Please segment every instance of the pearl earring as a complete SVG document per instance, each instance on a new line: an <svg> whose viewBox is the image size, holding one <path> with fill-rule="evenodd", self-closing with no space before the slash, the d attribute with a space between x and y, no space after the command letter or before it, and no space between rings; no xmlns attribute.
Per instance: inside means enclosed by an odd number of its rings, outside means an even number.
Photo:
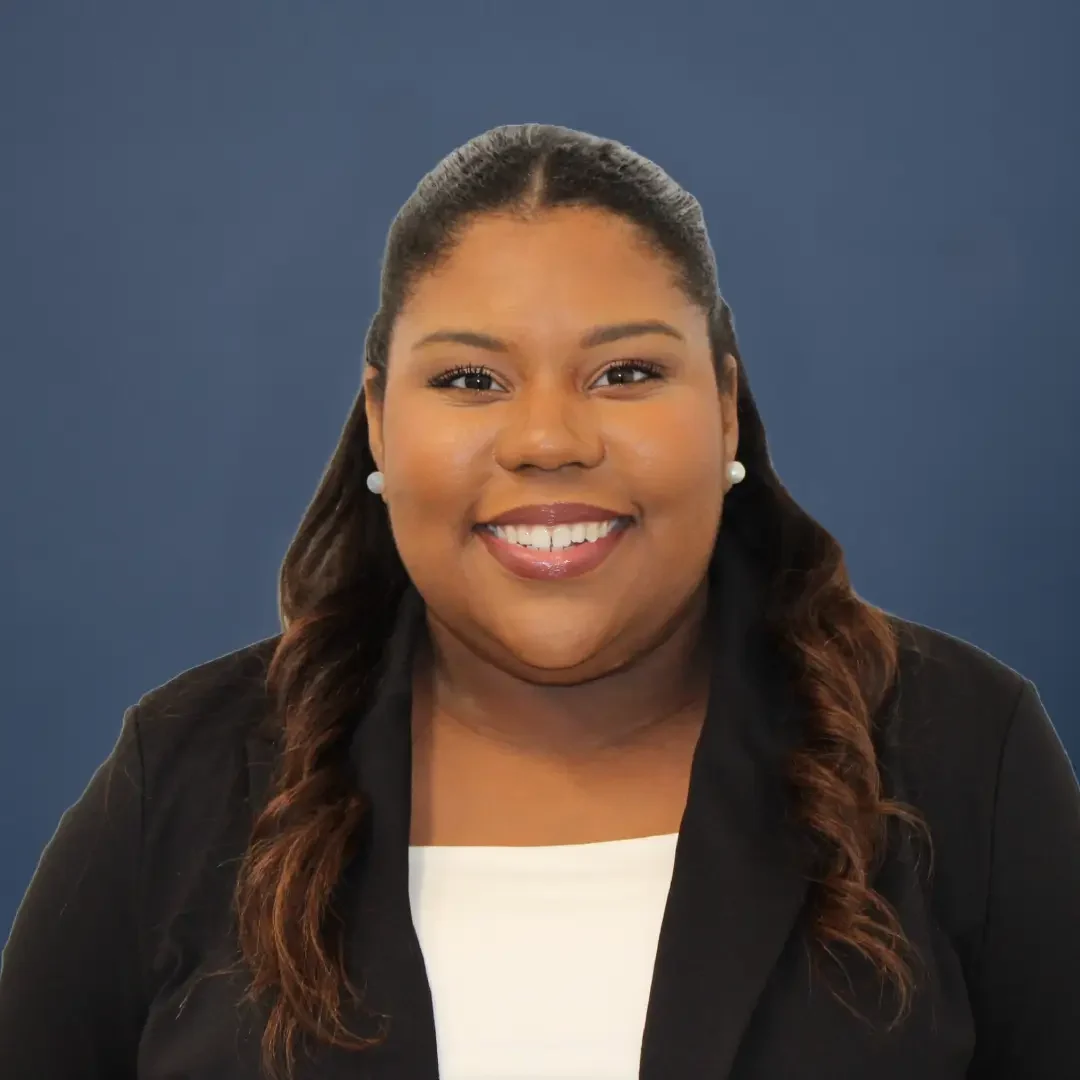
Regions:
<svg viewBox="0 0 1080 1080"><path fill-rule="evenodd" d="M381 495L384 489L384 477L382 471L373 471L366 477L366 483L369 490L374 494Z"/></svg>
<svg viewBox="0 0 1080 1080"><path fill-rule="evenodd" d="M739 483L745 478L746 472L745 466L737 460L733 460L727 467L727 473L729 481L734 485Z"/></svg>

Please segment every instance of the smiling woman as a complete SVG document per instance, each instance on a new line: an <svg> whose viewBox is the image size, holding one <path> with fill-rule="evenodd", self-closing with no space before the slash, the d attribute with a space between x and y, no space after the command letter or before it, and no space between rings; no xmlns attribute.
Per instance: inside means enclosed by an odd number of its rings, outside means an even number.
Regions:
<svg viewBox="0 0 1080 1080"><path fill-rule="evenodd" d="M127 711L117 746L50 842L15 922L0 979L0 1058L8 1074L54 1080L289 1075L297 1080L364 1075L376 1080L668 1080L875 1077L879 1080L1038 1080L1079 1075L1080 789L1032 683L974 646L880 610L854 593L838 542L797 504L776 476L698 202L655 164L619 143L561 127L531 124L492 129L452 153L422 180L391 226L360 394L280 572L281 634L178 675Z"/></svg>

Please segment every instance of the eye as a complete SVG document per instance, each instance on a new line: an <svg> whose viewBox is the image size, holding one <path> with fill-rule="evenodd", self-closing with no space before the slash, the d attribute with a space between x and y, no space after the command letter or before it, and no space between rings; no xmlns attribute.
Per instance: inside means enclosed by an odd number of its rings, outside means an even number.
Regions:
<svg viewBox="0 0 1080 1080"><path fill-rule="evenodd" d="M620 361L605 369L594 383L594 387L605 388L616 386L634 385L661 378L662 370L660 366L651 361Z"/></svg>
<svg viewBox="0 0 1080 1080"><path fill-rule="evenodd" d="M480 366L464 365L453 368L429 379L429 386L436 388L450 388L469 392L482 393L498 389L503 389L489 370Z"/></svg>

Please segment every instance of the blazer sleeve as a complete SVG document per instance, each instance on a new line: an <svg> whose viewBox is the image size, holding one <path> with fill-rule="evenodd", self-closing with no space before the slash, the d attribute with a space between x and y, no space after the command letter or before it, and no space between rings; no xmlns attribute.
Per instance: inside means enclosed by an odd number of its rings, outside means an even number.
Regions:
<svg viewBox="0 0 1080 1080"><path fill-rule="evenodd" d="M1080 789L1065 750L1033 685L1026 680L1003 744L997 781L983 945L972 997L977 1023L976 1056L970 1076L975 1080L1055 1080L1080 1076Z"/></svg>
<svg viewBox="0 0 1080 1080"><path fill-rule="evenodd" d="M138 885L142 814L142 767L135 705L124 714L118 741L75 804L65 812L44 851L16 915L0 968L0 1072L9 1077L39 1077L51 1080L126 1080L135 1077L137 1049L144 1015L140 959Z"/></svg>

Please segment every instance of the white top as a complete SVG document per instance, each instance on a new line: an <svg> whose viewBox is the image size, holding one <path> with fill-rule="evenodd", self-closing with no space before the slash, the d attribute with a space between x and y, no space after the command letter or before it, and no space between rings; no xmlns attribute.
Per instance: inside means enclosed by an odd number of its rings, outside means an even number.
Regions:
<svg viewBox="0 0 1080 1080"><path fill-rule="evenodd" d="M459 846L414 846L410 848L410 902L432 992L441 1080L637 1080L642 1038L660 926L671 881L677 833L625 840L541 847Z"/></svg>

